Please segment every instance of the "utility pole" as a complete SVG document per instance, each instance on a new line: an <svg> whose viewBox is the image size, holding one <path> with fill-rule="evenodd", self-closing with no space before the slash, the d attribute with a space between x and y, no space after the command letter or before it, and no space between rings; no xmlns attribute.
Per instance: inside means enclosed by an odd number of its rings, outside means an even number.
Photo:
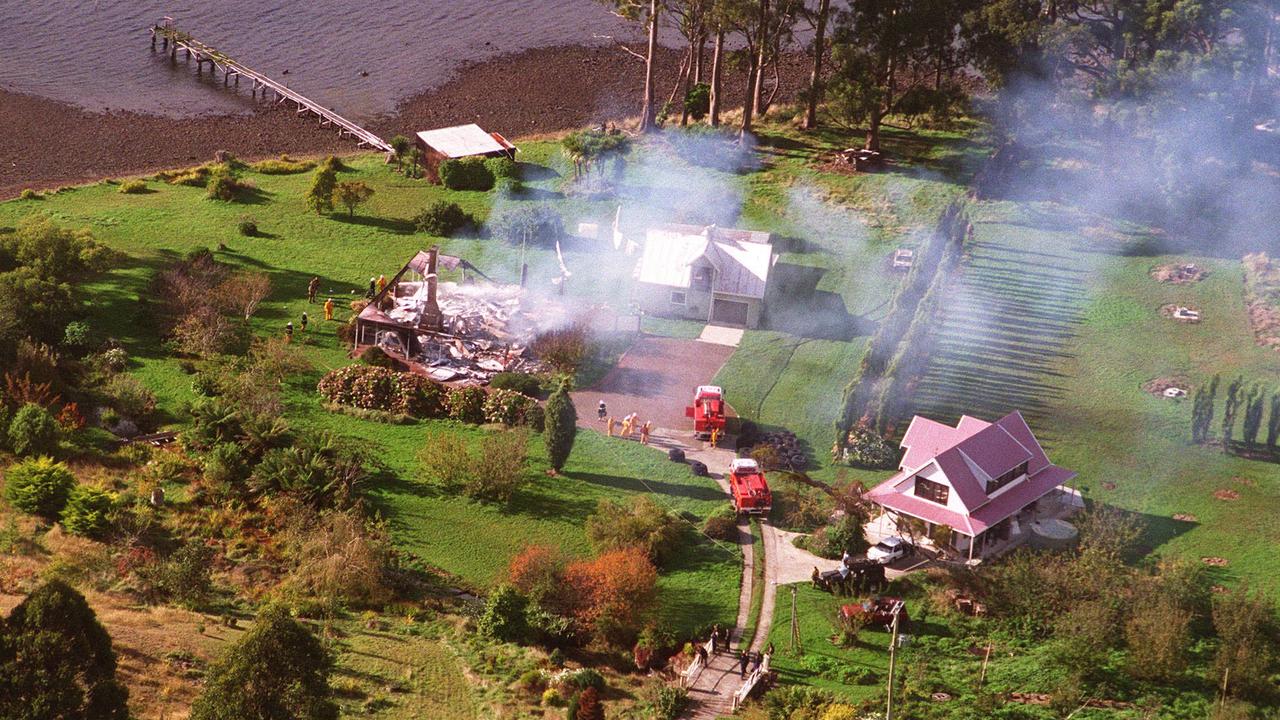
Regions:
<svg viewBox="0 0 1280 720"><path fill-rule="evenodd" d="M520 260L520 287L523 288L526 286L527 278L527 265L525 260L526 254L526 247L530 231L526 228L522 234L522 242Z"/></svg>
<svg viewBox="0 0 1280 720"><path fill-rule="evenodd" d="M902 603L898 602L893 609L893 616L888 673L886 720L892 720L894 678L899 631L899 620L902 607Z"/></svg>

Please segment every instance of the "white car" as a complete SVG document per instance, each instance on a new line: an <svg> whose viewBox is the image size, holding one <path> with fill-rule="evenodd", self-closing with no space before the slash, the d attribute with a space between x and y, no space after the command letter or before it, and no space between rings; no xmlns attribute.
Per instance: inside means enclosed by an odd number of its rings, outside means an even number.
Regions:
<svg viewBox="0 0 1280 720"><path fill-rule="evenodd" d="M888 564L898 559L909 556L912 551L912 545L901 537L893 536L884 539L867 550L866 555L867 559L883 564Z"/></svg>

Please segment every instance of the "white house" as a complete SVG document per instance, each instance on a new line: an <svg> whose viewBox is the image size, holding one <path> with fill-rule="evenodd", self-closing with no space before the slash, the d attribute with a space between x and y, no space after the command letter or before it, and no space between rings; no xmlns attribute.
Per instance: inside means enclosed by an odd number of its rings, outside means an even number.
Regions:
<svg viewBox="0 0 1280 720"><path fill-rule="evenodd" d="M760 324L770 272L778 257L773 252L770 233L705 226L669 224L648 228L636 273L636 297L641 309L650 314L755 328Z"/></svg>

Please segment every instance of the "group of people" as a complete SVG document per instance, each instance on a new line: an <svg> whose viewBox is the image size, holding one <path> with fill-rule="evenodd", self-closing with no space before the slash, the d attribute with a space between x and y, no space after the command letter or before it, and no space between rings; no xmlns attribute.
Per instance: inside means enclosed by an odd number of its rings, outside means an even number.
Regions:
<svg viewBox="0 0 1280 720"><path fill-rule="evenodd" d="M599 421L606 423L607 435L612 438L615 434L615 430L620 430L618 436L629 439L638 432L642 444L648 445L652 429L652 421L647 420L641 424L638 418L638 413L634 412L625 416L620 422L609 414L605 401L601 399L598 405L597 412Z"/></svg>
<svg viewBox="0 0 1280 720"><path fill-rule="evenodd" d="M308 303L313 305L316 301L321 282L319 277L313 277L308 284L307 293ZM323 304L324 320L329 321L333 320L335 304L331 296ZM285 342L291 342L294 334L294 323L291 321L286 323L285 330ZM300 315L299 324L301 331L305 332L310 321L308 313L304 311Z"/></svg>
<svg viewBox="0 0 1280 720"><path fill-rule="evenodd" d="M740 677L744 677L750 672L754 672L762 665L765 657L772 655L774 648L770 642L764 652L753 652L749 650L739 650L737 656L737 662L740 672ZM717 654L722 651L728 651L728 633L722 630L717 623L712 629L709 642L711 649L711 654ZM697 654L705 667L709 662L709 656L705 645L699 644L697 648Z"/></svg>

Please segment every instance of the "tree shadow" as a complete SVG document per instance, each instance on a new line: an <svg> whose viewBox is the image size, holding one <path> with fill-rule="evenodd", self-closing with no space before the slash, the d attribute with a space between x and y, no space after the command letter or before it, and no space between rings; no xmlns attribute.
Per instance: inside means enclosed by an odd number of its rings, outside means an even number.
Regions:
<svg viewBox="0 0 1280 720"><path fill-rule="evenodd" d="M525 181L539 181L557 179L562 177L561 173L550 167L528 162L522 162L517 163L520 178Z"/></svg>
<svg viewBox="0 0 1280 720"><path fill-rule="evenodd" d="M399 218L388 218L358 215L353 216L335 212L328 217L333 220L344 223L377 228L391 233L405 235L412 234L415 229L411 221Z"/></svg>
<svg viewBox="0 0 1280 720"><path fill-rule="evenodd" d="M607 487L631 493L657 493L662 495L699 500L723 500L725 497L723 492L717 488L693 485L688 485L652 479L644 480L637 478L608 475L597 473L573 471L564 473L565 476L593 485Z"/></svg>

